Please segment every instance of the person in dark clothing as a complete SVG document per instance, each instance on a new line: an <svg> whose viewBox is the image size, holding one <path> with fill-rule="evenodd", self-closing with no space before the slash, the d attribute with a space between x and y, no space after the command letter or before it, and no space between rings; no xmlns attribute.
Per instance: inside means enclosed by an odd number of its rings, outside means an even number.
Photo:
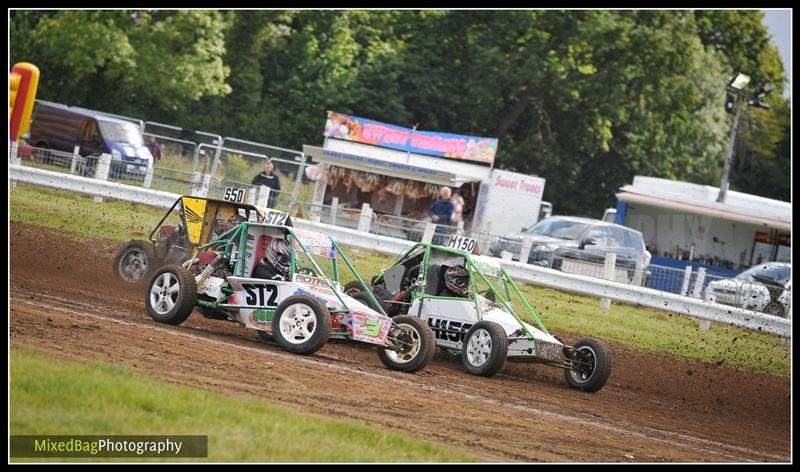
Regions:
<svg viewBox="0 0 800 472"><path fill-rule="evenodd" d="M162 156L161 147L154 136L150 136L148 140L147 146L153 158L153 162L155 163L161 160Z"/></svg>
<svg viewBox="0 0 800 472"><path fill-rule="evenodd" d="M449 233L448 227L451 223L451 218L455 208L453 204L450 200L451 196L451 191L449 187L442 187L440 191L440 198L434 201L428 209L427 214L431 217L431 221L437 224L432 243L442 245L446 237Z"/></svg>
<svg viewBox="0 0 800 472"><path fill-rule="evenodd" d="M264 164L264 171L255 176L252 181L252 185L257 186L263 185L270 188L270 192L268 200L268 207L274 208L281 188L279 178L273 171L274 166L270 159L267 159Z"/></svg>

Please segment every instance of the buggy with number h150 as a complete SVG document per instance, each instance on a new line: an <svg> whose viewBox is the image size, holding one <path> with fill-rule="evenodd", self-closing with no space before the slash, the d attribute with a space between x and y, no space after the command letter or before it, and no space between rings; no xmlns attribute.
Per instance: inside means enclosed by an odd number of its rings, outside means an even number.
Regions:
<svg viewBox="0 0 800 472"><path fill-rule="evenodd" d="M419 318L407 316L390 317L380 309L372 309L377 303L340 247L328 236L317 232L277 225L244 222L197 249L199 255L181 265L167 265L157 270L151 279L145 295L147 311L155 321L178 325L195 309L207 318L232 321L254 330L264 339L273 340L286 351L298 354L312 354L324 346L329 338L348 339L377 345L379 358L391 370L413 372L423 369L433 357L435 344L432 330ZM364 292L349 296L345 294L338 280L342 271L349 271L362 286ZM266 278L259 269L266 262L275 260L282 270Z"/></svg>
<svg viewBox="0 0 800 472"><path fill-rule="evenodd" d="M451 353L459 353L465 370L474 375L491 377L502 368L506 360L534 362L563 368L568 386L588 392L596 392L605 385L611 373L612 359L611 352L603 342L592 338L581 339L571 346L548 332L538 315L497 259L470 254L476 244L469 238L452 235L448 247L424 243L415 244L401 254L395 262L372 279L372 295L390 316L416 317L426 321L434 330L437 346ZM362 284L352 282L345 285L345 292L352 296L363 289Z"/></svg>

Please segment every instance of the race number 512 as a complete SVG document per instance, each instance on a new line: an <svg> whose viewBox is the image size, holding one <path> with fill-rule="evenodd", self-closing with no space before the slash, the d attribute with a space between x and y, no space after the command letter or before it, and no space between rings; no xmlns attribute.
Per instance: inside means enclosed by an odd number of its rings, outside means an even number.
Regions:
<svg viewBox="0 0 800 472"><path fill-rule="evenodd" d="M473 239L468 237L456 235L451 235L449 239L447 247L452 248L470 253L472 252L477 242Z"/></svg>
<svg viewBox="0 0 800 472"><path fill-rule="evenodd" d="M238 203L242 203L244 199L245 193L244 189L235 188L231 187L226 187L224 195L224 200Z"/></svg>

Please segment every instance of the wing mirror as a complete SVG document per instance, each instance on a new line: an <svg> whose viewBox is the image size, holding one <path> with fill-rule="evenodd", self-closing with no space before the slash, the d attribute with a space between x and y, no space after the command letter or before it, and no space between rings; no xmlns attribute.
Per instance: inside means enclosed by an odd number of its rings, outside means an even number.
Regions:
<svg viewBox="0 0 800 472"><path fill-rule="evenodd" d="M581 241L579 245L579 249L583 249L588 245L596 245L597 241L593 238L586 238Z"/></svg>

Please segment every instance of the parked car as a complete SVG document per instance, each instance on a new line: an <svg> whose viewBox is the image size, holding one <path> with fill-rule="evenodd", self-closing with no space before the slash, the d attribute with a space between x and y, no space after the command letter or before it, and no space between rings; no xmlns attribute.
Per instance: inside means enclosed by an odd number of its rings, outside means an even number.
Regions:
<svg viewBox="0 0 800 472"><path fill-rule="evenodd" d="M723 279L710 282L705 291L705 299L719 303L753 310L780 317L787 317L791 309L791 265L787 263L775 262L769 262L754 266L733 278Z"/></svg>
<svg viewBox="0 0 800 472"><path fill-rule="evenodd" d="M617 253L617 267L634 270L638 260L642 260L643 268L650 264L651 255L646 249L641 232L623 226L594 219L563 216L554 216L539 222L528 228L523 228L521 232L495 239L490 245L489 254L500 258L505 250L510 253L513 260L519 260L523 238L530 237L533 241L527 263L560 269L566 259L603 264L607 253L612 252Z"/></svg>
<svg viewBox="0 0 800 472"><path fill-rule="evenodd" d="M44 101L37 100L32 119L28 143L37 148L43 148L70 153L78 146L80 156L86 158L79 169L82 174L90 174L95 165L91 161L101 154L110 154L112 159L110 173L111 177L124 177L144 180L147 170L153 166L153 157L144 142L142 132L134 122L120 119L96 111ZM49 160L55 161L60 158L53 157Z"/></svg>

